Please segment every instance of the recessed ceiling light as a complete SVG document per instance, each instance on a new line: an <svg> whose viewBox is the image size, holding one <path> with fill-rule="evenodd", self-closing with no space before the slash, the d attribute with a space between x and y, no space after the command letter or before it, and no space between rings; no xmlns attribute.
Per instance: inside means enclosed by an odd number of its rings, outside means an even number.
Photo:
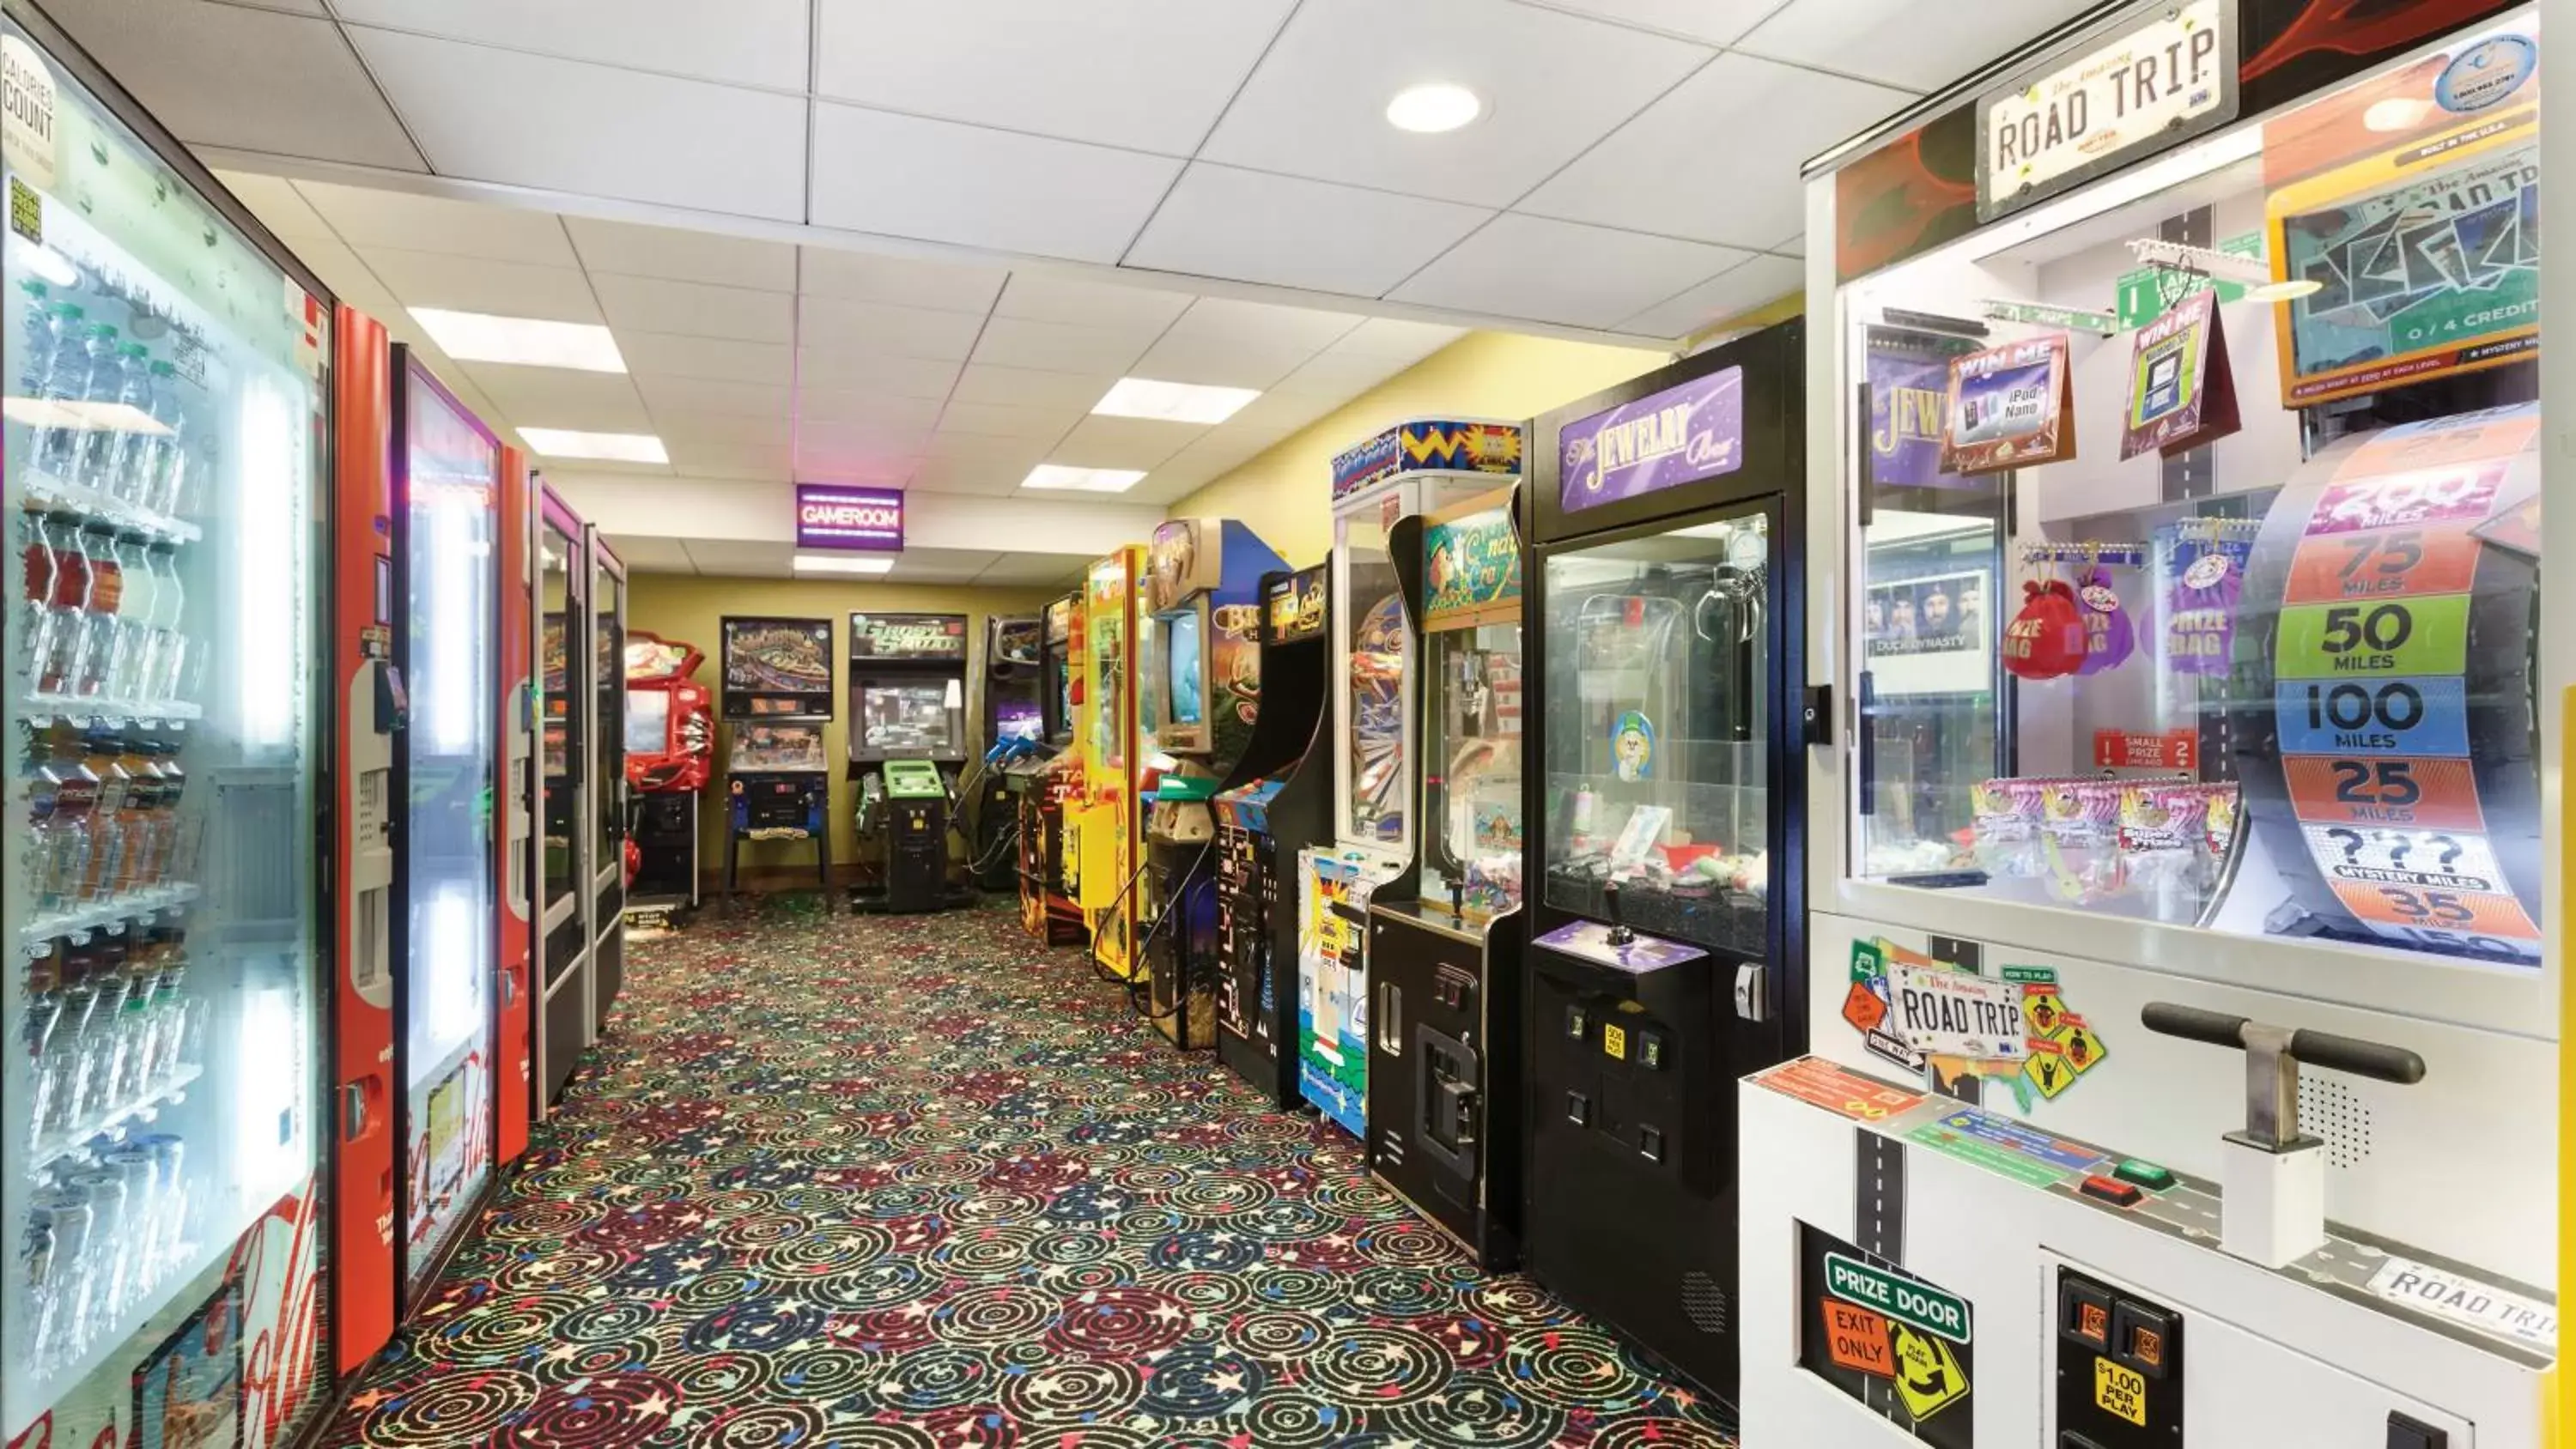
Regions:
<svg viewBox="0 0 2576 1449"><path fill-rule="evenodd" d="M520 427L517 432L530 448L543 456L656 464L667 464L668 456L662 441L657 436L642 434L604 433L555 429Z"/></svg>
<svg viewBox="0 0 2576 1449"><path fill-rule="evenodd" d="M1123 493L1147 476L1143 471L1074 467L1042 463L1024 479L1023 488L1034 490L1055 490Z"/></svg>
<svg viewBox="0 0 2576 1449"><path fill-rule="evenodd" d="M603 326L413 307L410 313L452 360L553 367L611 373L629 371L609 329Z"/></svg>
<svg viewBox="0 0 2576 1449"><path fill-rule="evenodd" d="M870 575L890 574L896 559L887 557L798 554L793 557L794 569L800 573L832 573Z"/></svg>
<svg viewBox="0 0 2576 1449"><path fill-rule="evenodd" d="M1483 102L1475 92L1455 83L1437 82L1415 85L1400 92L1389 102L1385 114L1389 123L1402 130L1418 133L1439 133L1457 130L1477 120L1483 112Z"/></svg>
<svg viewBox="0 0 2576 1449"><path fill-rule="evenodd" d="M1200 424L1222 423L1259 395L1259 390L1186 384L1126 377L1114 385L1091 410L1094 414Z"/></svg>

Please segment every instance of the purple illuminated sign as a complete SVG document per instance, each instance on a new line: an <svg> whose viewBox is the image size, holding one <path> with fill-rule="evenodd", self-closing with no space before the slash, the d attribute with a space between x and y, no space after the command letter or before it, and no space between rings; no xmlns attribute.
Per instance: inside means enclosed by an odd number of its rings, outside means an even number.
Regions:
<svg viewBox="0 0 2576 1449"><path fill-rule="evenodd" d="M1560 441L1560 507L1567 513L1738 470L1743 464L1743 369L1730 367L1572 424L1562 430Z"/></svg>
<svg viewBox="0 0 2576 1449"><path fill-rule="evenodd" d="M801 484L796 486L796 546L802 549L821 549L900 552L904 546L904 494L899 490L829 485Z"/></svg>

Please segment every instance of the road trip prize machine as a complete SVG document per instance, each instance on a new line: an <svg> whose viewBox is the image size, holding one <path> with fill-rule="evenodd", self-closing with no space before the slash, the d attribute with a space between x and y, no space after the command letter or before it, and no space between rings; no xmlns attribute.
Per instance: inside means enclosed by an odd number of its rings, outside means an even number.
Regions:
<svg viewBox="0 0 2576 1449"><path fill-rule="evenodd" d="M1148 865L1146 1014L1160 1033L1185 1049L1212 1049L1216 1041L1215 1000L1220 964L1215 795L1249 780L1242 767L1263 705L1259 629L1261 580L1286 566L1245 524L1222 519L1174 519L1157 526L1149 548L1147 653L1141 663L1140 710L1158 773L1144 827Z"/></svg>
<svg viewBox="0 0 2576 1449"><path fill-rule="evenodd" d="M710 780L714 748L714 719L709 690L693 678L706 657L696 646L633 630L624 644L626 779L636 797L634 835L639 857L625 909L629 926L675 927L700 905L699 822L700 795Z"/></svg>
<svg viewBox="0 0 2576 1449"><path fill-rule="evenodd" d="M1298 851L1298 1074L1302 1097L1345 1130L1366 1141L1368 988L1365 929L1372 899L1407 899L1413 891L1415 729L1412 624L1407 615L1403 575L1419 566L1414 552L1399 553L1391 541L1399 519L1449 506L1519 475L1523 437L1518 424L1482 421L1405 421L1336 456L1333 463L1331 746L1330 838Z"/></svg>
<svg viewBox="0 0 2576 1449"><path fill-rule="evenodd" d="M37 11L0 5L0 61L9 94L0 139L11 225L0 251L0 309L9 365L0 493L15 587L0 652L0 728L11 774L0 831L0 937L11 945L0 988L0 1341L0 1443L82 1445L148 1442L164 1422L203 1424L209 1441L265 1448L298 1436L332 1395L333 1342L391 1329L392 1241L372 1225L352 1266L324 1221L331 1134L374 1126L382 1170L390 1171L388 1079L362 1122L327 1096L337 954L321 888L328 793L347 781L378 839L391 827L391 740L401 698L389 675L383 539L358 579L339 579L329 481L338 358L330 296L169 136ZM325 1274L368 1273L349 1316L322 1314ZM390 1044L389 982L357 977L375 991L377 1042ZM326 845L340 861L371 848L356 832ZM368 707L345 738L332 728L350 698ZM391 861L374 858L374 903L385 908Z"/></svg>
<svg viewBox="0 0 2576 1449"><path fill-rule="evenodd" d="M1740 1195L1732 1081L1789 1053L1802 1023L1802 852L1803 448L1800 323L1754 333L1554 411L1532 423L1526 599L1528 880L1525 1043L1526 1178L1522 1246L1526 1271L1572 1303L1617 1325L1703 1388L1733 1398L1740 1330L1734 1226Z"/></svg>
<svg viewBox="0 0 2576 1449"><path fill-rule="evenodd" d="M726 723L728 822L724 891L729 900L735 894L744 845L783 842L812 850L817 888L828 891L830 850L827 818L830 765L823 732L834 708L833 630L830 619L727 616L720 621L721 712Z"/></svg>
<svg viewBox="0 0 2576 1449"><path fill-rule="evenodd" d="M979 890L1000 892L1017 887L1018 804L1053 754L1045 743L1043 648L1044 621L1041 617L987 618L983 678L984 754L972 776L975 783L972 876Z"/></svg>
<svg viewBox="0 0 2576 1449"><path fill-rule="evenodd" d="M1075 898L1072 871L1075 855L1068 837L1068 803L1079 799L1084 787L1084 763L1075 732L1074 684L1075 662L1081 651L1082 595L1076 594L1052 602L1045 611L1041 661L1044 763L1032 773L1018 801L1018 884L1023 928L1047 945L1081 945L1087 940L1087 921Z"/></svg>
<svg viewBox="0 0 2576 1449"><path fill-rule="evenodd" d="M1133 977L1140 916L1138 890L1143 865L1138 780L1142 768L1134 675L1145 549L1131 544L1088 567L1083 593L1074 686L1077 741L1083 772L1081 794L1067 806L1076 895L1086 920L1094 966L1122 981Z"/></svg>
<svg viewBox="0 0 2576 1449"><path fill-rule="evenodd" d="M1420 553L1420 568L1406 577L1419 681L1416 735L1422 746L1415 814L1419 843L1416 891L1409 900L1373 902L1369 924L1368 1156L1371 1169L1419 1212L1464 1243L1487 1269L1511 1266L1517 1257L1519 1135L1518 1082L1520 923L1523 876L1522 544L1510 489L1502 489L1399 524L1395 545Z"/></svg>
<svg viewBox="0 0 2576 1449"><path fill-rule="evenodd" d="M1298 571L1265 574L1259 584L1259 708L1236 772L1243 782L1214 796L1218 971L1214 1008L1219 1058L1281 1110L1299 1105L1297 860L1305 849L1330 837L1332 744L1323 734L1330 653L1329 563Z"/></svg>
<svg viewBox="0 0 2576 1449"><path fill-rule="evenodd" d="M1742 1083L1743 1161L1802 1166L1749 1176L1743 1224L1746 1442L1875 1445L1896 1430L1935 1445L2534 1445L2555 1336L2556 1048L2544 937L2542 728L2571 678L2570 606L2541 575L2537 13L2533 6L2135 5L2059 35L1811 167L1812 518L1850 568L1815 574L1817 689L1837 702L1831 747L1815 750L1809 1056Z"/></svg>
<svg viewBox="0 0 2576 1449"><path fill-rule="evenodd" d="M852 613L851 618L849 769L857 798L857 833L863 856L872 857L875 879L851 887L851 905L858 910L915 913L972 905L973 883L952 868L952 831L960 833L958 774L966 759L965 692L970 634L965 614Z"/></svg>

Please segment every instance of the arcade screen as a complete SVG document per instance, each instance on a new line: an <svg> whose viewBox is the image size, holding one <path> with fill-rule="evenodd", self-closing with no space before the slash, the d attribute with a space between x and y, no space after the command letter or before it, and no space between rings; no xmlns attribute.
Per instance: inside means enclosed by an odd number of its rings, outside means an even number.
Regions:
<svg viewBox="0 0 2576 1449"><path fill-rule="evenodd" d="M721 621L721 665L724 715L729 719L780 716L829 717L833 707L832 622L828 619L727 617Z"/></svg>
<svg viewBox="0 0 2576 1449"><path fill-rule="evenodd" d="M2537 717L2542 417L2536 365L2538 82L2507 67L2467 94L2442 84L2451 61L2436 54L2156 160L2174 190L2080 189L1844 287L1838 303L1862 524L1855 647L1863 735L1853 756L1852 870L1903 885L2238 934L2381 948L2537 971L2543 936ZM2482 65L2536 47L2527 16L2460 33L2445 54ZM2176 251L2169 223L2188 212L2210 247ZM2062 310L2108 307L2100 328L2070 327Z"/></svg>
<svg viewBox="0 0 2576 1449"><path fill-rule="evenodd" d="M801 722L745 723L731 727L728 770L733 773L799 771L821 771L829 768L821 723Z"/></svg>
<svg viewBox="0 0 2576 1449"><path fill-rule="evenodd" d="M627 706L624 732L625 748L628 754L661 754L667 751L671 695L666 689L630 689L626 693Z"/></svg>
<svg viewBox="0 0 2576 1449"><path fill-rule="evenodd" d="M1191 609L1162 616L1167 638L1170 718L1175 725L1196 727L1204 723L1206 710L1204 626L1201 615Z"/></svg>
<svg viewBox="0 0 2576 1449"><path fill-rule="evenodd" d="M856 723L863 749L874 754L906 753L946 756L961 753L963 746L959 725L962 703L957 683L952 680L901 681L865 680L859 686L859 717Z"/></svg>
<svg viewBox="0 0 2576 1449"><path fill-rule="evenodd" d="M1043 738L1043 722L1038 704L1030 700L1006 700L996 705L995 726L996 742L1007 741L1037 742Z"/></svg>

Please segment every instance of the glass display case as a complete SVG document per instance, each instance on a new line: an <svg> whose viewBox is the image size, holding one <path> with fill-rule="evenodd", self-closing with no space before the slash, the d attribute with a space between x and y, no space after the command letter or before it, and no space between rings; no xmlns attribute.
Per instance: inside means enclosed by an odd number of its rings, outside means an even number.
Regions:
<svg viewBox="0 0 2576 1449"><path fill-rule="evenodd" d="M1489 588L1503 597L1500 608L1469 612L1452 622L1431 615L1422 640L1426 777L1418 899L1431 906L1452 905L1461 925L1480 925L1519 908L1523 897L1523 658L1518 559L1511 554L1482 564L1508 572ZM1436 604L1444 592L1471 598L1470 585L1451 581L1474 567L1450 540L1497 539L1497 548L1517 550L1506 508L1436 526L1445 536L1430 539L1426 586Z"/></svg>
<svg viewBox="0 0 2576 1449"><path fill-rule="evenodd" d="M320 1329L324 936L317 877L323 770L322 545L332 305L211 179L36 14L0 19L11 223L0 256L0 321L8 340L0 483L14 578L0 684L0 737L8 746L5 820L0 820L0 1041L0 1441L122 1444L145 1383L231 1434L251 1414L280 1437L294 1431L323 1368ZM238 1373L250 1342L266 1356L255 1388ZM178 1366L231 1367L220 1385Z"/></svg>
<svg viewBox="0 0 2576 1449"><path fill-rule="evenodd" d="M592 849L591 1031L603 1036L622 981L630 791L625 768L625 614L627 585L625 568L594 524L583 529L590 574L588 633L591 641L591 685L586 706L593 714L586 727L596 750L590 793Z"/></svg>
<svg viewBox="0 0 2576 1449"><path fill-rule="evenodd" d="M539 721L538 939L540 951L536 1044L535 1112L549 1113L590 1040L591 943L588 831L594 750L587 699L596 650L585 645L590 574L584 555L583 524L552 489L539 484L532 507L537 548L534 609ZM614 678L623 682L622 658Z"/></svg>
<svg viewBox="0 0 2576 1449"><path fill-rule="evenodd" d="M1338 519L1337 552L1344 566L1335 573L1333 616L1342 632L1337 653L1345 704L1336 715L1346 735L1336 752L1337 833L1341 839L1403 853L1410 849L1410 776L1407 771L1412 732L1406 688L1413 644L1386 529L1376 514L1364 512Z"/></svg>

